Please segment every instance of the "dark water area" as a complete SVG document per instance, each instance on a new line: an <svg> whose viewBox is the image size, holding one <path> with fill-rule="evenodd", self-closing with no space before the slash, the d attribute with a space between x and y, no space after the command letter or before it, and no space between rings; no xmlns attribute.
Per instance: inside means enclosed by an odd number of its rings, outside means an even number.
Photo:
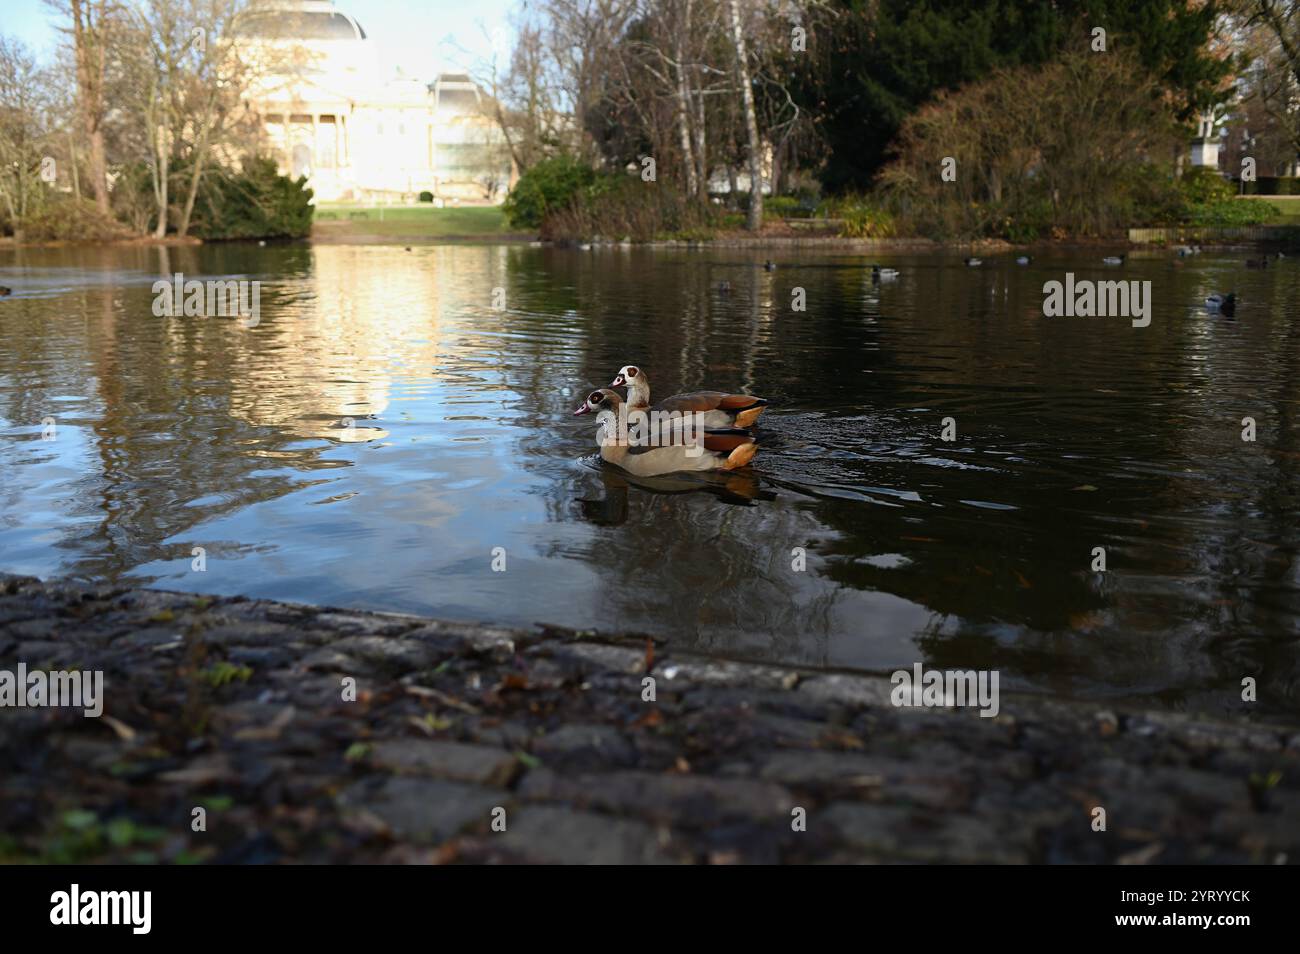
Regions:
<svg viewBox="0 0 1300 954"><path fill-rule="evenodd" d="M958 253L916 255L626 249L560 250L522 246L243 246L238 247L0 250L0 283L15 290L0 302L0 570L527 625L536 622L661 636L712 654L884 672L913 665L1000 669L1003 688L1217 711L1240 710L1242 677L1258 679L1259 709L1300 712L1300 445L1300 257L1247 272L1242 249L1177 260L1170 252L1135 253L1122 268L1106 268L1097 249L1051 250L1023 268L1005 254L968 269ZM591 420L570 416L583 395L631 362L647 369L657 396L703 387L753 392L770 400L753 469L724 476L635 480L599 466ZM153 281L172 275L261 280L261 322L153 315ZM1136 329L1127 318L1044 318L1043 282L1077 278L1151 281L1152 324ZM1206 295L1236 290L1240 301L1234 321L1205 311ZM875 260L902 270L899 280L874 286L864 265ZM1243 417L1256 420L1257 440L1242 441ZM1093 571L1095 547L1105 548L1106 572ZM206 570L192 570L194 547L205 549ZM806 311L791 309L795 287L806 293ZM505 572L492 570L494 548L504 548ZM941 439L949 416L957 439Z"/></svg>

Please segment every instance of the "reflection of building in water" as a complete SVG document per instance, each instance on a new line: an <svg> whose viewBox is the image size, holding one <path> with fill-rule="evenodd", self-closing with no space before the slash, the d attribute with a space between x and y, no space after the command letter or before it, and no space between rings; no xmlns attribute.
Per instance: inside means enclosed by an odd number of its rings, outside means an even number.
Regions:
<svg viewBox="0 0 1300 954"><path fill-rule="evenodd" d="M357 20L336 8L332 0L258 0L239 31L245 56L257 66L249 95L251 109L261 117L259 150L276 157L283 173L307 175L318 199L335 200L413 197L426 190L441 199L500 202L511 182L513 171L507 147L490 113L490 100L465 74L440 74L430 84L399 74L385 75L372 41Z"/></svg>
<svg viewBox="0 0 1300 954"><path fill-rule="evenodd" d="M474 291L506 281L501 276L508 251L505 247L462 248L447 246L404 259L402 268L394 267L392 246L315 245L307 253L310 257L297 272L263 288L262 322L252 333L232 339L240 343L239 387L230 391L231 414L253 425L273 427L303 437L344 442L379 439L399 416L403 403L440 386L440 379L452 373L463 384L463 374L443 370L450 364L463 370L479 350L500 341L502 314L474 304ZM461 317L474 314L473 328L448 327L448 316Z"/></svg>

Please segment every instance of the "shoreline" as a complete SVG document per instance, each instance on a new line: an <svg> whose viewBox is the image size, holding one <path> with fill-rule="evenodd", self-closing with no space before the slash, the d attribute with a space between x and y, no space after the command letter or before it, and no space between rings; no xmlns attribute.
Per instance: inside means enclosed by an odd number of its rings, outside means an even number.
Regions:
<svg viewBox="0 0 1300 954"><path fill-rule="evenodd" d="M975 709L906 709L891 705L887 678L712 659L641 639L599 638L558 628L510 629L400 615L0 575L0 668L103 671L104 716L86 719L78 709L0 707L0 801L10 807L0 832L2 861L247 862L606 862L610 863L873 862L1271 863L1300 854L1300 724L1216 718L1004 694L998 716L983 719ZM1096 807L1107 809L1107 832L1093 831ZM206 812L206 831L191 830L195 807ZM647 676L654 679L655 701L644 700ZM802 809L805 831L791 821Z"/></svg>
<svg viewBox="0 0 1300 954"><path fill-rule="evenodd" d="M590 250L663 248L676 249L809 249L837 251L949 251L962 250L992 253L1041 249L1112 248L1167 250L1181 239L1137 240L1130 237L1050 239L1017 245L1002 239L944 240L921 238L857 238L828 235L771 234L767 235L725 234L707 239L658 239L644 242L586 241L566 239L543 240L529 233L471 234L465 235L415 234L396 236L363 233L343 234L345 228L314 227L311 235L298 238L278 238L262 240L267 246L298 244L315 245L380 245L403 246L464 245L533 245L554 249L575 250L586 244ZM15 242L12 237L0 237L0 250L94 247L193 247L209 245L257 244L258 240L244 239L209 242L193 237L170 238L134 237L104 241L57 240L44 242ZM1205 248L1237 248L1284 243L1290 240L1281 236L1261 239L1227 238L1217 242L1212 238L1196 239ZM1202 233L1208 230L1188 228L1188 233ZM1300 227L1284 226L1298 235ZM1145 229L1136 231L1170 231L1174 229Z"/></svg>

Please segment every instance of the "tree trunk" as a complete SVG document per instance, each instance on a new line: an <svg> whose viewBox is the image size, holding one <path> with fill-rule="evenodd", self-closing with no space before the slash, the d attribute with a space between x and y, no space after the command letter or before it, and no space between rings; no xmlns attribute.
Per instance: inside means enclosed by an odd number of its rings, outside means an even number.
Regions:
<svg viewBox="0 0 1300 954"><path fill-rule="evenodd" d="M685 177L686 195L692 200L697 199L699 191L695 158L693 152L690 126L691 100L685 62L691 26L692 0L685 0L683 20L677 26L675 45L678 107L677 125Z"/></svg>
<svg viewBox="0 0 1300 954"><path fill-rule="evenodd" d="M728 0L732 34L735 56L737 81L741 88L746 132L750 183L750 200L746 226L749 231L761 230L763 218L763 200L761 166L762 156L746 45L740 15L739 0Z"/></svg>
<svg viewBox="0 0 1300 954"><path fill-rule="evenodd" d="M696 95L696 116L694 124L695 152L698 179L702 201L707 201L709 197L709 186L711 171L708 165L707 152L705 100L703 91L701 88Z"/></svg>
<svg viewBox="0 0 1300 954"><path fill-rule="evenodd" d="M209 100L200 135L194 151L194 167L177 231L178 237L186 237L209 149L209 142L212 125L212 116L215 104Z"/></svg>
<svg viewBox="0 0 1300 954"><path fill-rule="evenodd" d="M200 183L204 168L206 157L206 142L201 150L196 153L193 173L177 230L178 237L184 238L187 234ZM203 138L206 140L206 130Z"/></svg>
<svg viewBox="0 0 1300 954"><path fill-rule="evenodd" d="M103 89L105 70L105 12L103 0L99 4L98 22L93 19L94 0L80 0L70 0L78 92L78 107L83 131L88 143L87 172L97 208L104 215L110 213L104 138L102 127L103 109Z"/></svg>
<svg viewBox="0 0 1300 954"><path fill-rule="evenodd" d="M167 142L164 127L160 124L155 127L155 196L158 214L158 218L154 233L154 238L161 239L165 237L168 219L170 160L170 148Z"/></svg>
<svg viewBox="0 0 1300 954"><path fill-rule="evenodd" d="M77 161L77 155L75 146L75 142L70 131L68 134L69 160L71 179L75 198L79 204L82 198Z"/></svg>

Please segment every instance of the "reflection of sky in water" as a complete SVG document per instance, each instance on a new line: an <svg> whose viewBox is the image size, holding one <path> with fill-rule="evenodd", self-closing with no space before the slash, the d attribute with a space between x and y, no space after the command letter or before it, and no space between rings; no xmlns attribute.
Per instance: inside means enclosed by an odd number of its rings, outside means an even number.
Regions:
<svg viewBox="0 0 1300 954"><path fill-rule="evenodd" d="M16 289L0 309L0 569L140 581L174 588L428 613L448 617L656 633L709 651L833 666L891 669L924 658L935 665L1000 667L1006 684L1087 695L1161 694L1166 701L1229 706L1243 675L1256 675L1277 707L1297 708L1297 383L1300 379L1296 265L1247 276L1233 259L1208 256L1175 271L1165 258L1132 259L1126 274L1153 281L1155 323L1143 331L1122 320L1042 319L1041 284L1070 270L1091 278L1095 255L976 270L939 258L900 257L901 280L874 288L856 257L808 257L768 273L734 252L557 251L513 246L214 247L6 251L0 259L0 282ZM657 394L705 386L749 390L771 398L755 474L636 482L593 466L592 425L570 417L578 396L630 362L647 367ZM245 275L263 280L261 324L151 316L151 283L178 271L202 279ZM1232 285L1247 304L1236 323L1211 318L1195 306L1209 291ZM1260 442L1241 444L1240 417L1257 418ZM1109 573L1090 573L1092 547L1107 547ZM190 573L192 547L207 549L207 573ZM58 441L40 440L41 417L57 417ZM958 441L938 440L942 417L957 419ZM793 286L807 289L808 311L789 310ZM507 550L507 572L490 571L496 546ZM806 548L807 571L792 570L794 547ZM505 288L507 308L492 309L492 289Z"/></svg>

